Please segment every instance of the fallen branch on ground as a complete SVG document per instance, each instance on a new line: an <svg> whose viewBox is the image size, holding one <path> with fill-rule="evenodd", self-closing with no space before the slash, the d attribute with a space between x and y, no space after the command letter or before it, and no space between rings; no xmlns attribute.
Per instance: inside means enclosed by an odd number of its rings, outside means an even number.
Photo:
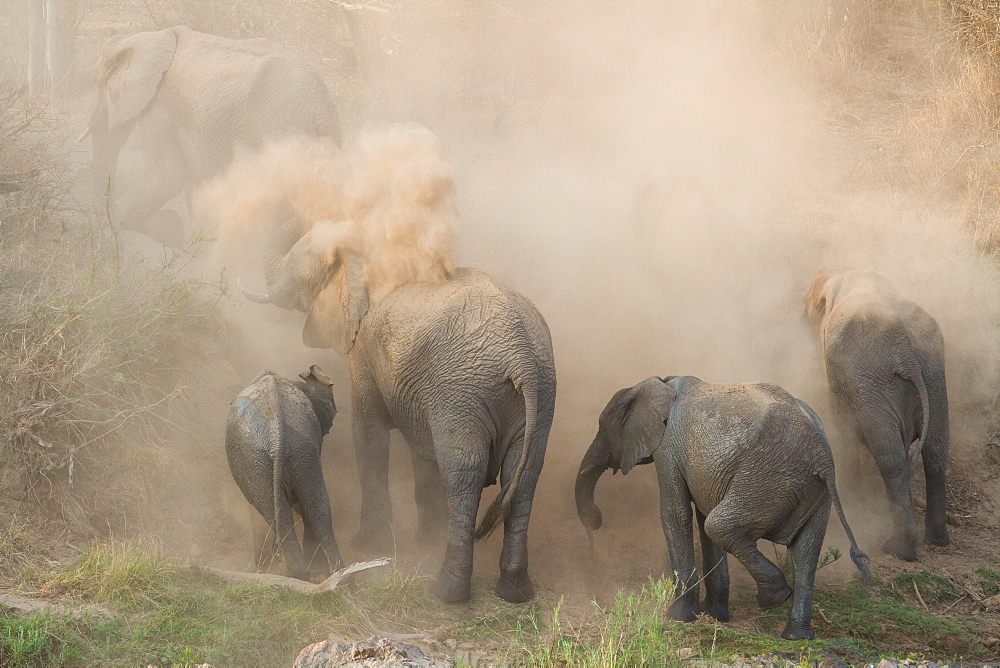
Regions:
<svg viewBox="0 0 1000 668"><path fill-rule="evenodd" d="M278 575L270 574L238 572L207 567L200 567L206 572L221 578L234 581L241 581L260 582L265 584L287 588L300 593L313 595L335 590L343 579L355 573L372 568L385 566L391 563L391 558L383 558L365 562L358 562L336 571L324 581L318 584Z"/></svg>

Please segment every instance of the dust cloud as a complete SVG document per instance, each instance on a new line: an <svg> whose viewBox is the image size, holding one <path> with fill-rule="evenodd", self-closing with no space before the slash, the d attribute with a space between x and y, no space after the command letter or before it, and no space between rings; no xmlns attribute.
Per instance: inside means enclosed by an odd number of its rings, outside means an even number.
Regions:
<svg viewBox="0 0 1000 668"><path fill-rule="evenodd" d="M200 198L205 219L219 221L222 240L256 239L283 206L305 223L352 220L348 243L371 249L416 247L409 266L393 251L379 267L390 283L432 269L443 277L454 262L478 267L535 301L552 330L559 382L555 421L532 515L531 570L543 590L591 595L643 580L665 566L655 478L650 466L637 469L626 480L606 475L597 488L606 523L590 545L573 507L572 480L605 403L616 390L648 376L690 374L712 382L772 381L810 403L823 417L837 451L816 338L802 319L802 296L816 270L831 264L876 269L938 319L946 338L955 459L975 456L1000 372L1000 278L956 221L955 206L930 192L892 188L875 177L860 185L851 175L873 163L870 146L832 128L821 94L800 62L802 48L780 40L803 16L787 16L763 3L431 2L415 6L407 23L384 28L395 57L383 61L365 118L418 122L429 130L403 125L403 140L384 137L385 125L348 139L344 155L324 146L283 143L240 163ZM338 534L344 544L356 525L345 384L337 384L342 415L330 439L338 443L329 474ZM867 552L877 555L879 530L866 499L882 497L881 484L845 495L851 521ZM477 548L476 577L493 578L501 540L496 536ZM399 524L405 526L408 489L393 492ZM804 3L798 13L821 13L826 3ZM408 457L396 450L393 459L405 476ZM840 467L841 490L855 487ZM286 352L299 340L295 335L280 344ZM828 542L845 542L833 527Z"/></svg>
<svg viewBox="0 0 1000 668"><path fill-rule="evenodd" d="M410 123L368 127L345 154L330 143L293 138L270 144L262 152L238 158L226 173L199 191L195 206L196 217L210 230L216 224L219 238L217 262L245 264L249 254L260 265L264 258L250 250L269 247L271 235L279 234L276 226L292 225L297 238L309 233L310 252L327 265L335 264L338 251L348 250L364 258L368 285L375 299L408 281L442 281L454 270L452 252L455 211L451 168L443 159L438 140L430 131Z"/></svg>

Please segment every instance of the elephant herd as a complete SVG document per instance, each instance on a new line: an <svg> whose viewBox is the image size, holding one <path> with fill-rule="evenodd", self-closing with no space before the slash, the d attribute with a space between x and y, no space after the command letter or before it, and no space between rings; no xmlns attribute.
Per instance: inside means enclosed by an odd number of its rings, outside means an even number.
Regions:
<svg viewBox="0 0 1000 668"><path fill-rule="evenodd" d="M308 232L271 249L265 268L266 294L244 293L249 300L306 312L303 340L310 347L333 348L347 356L351 381L353 438L361 483L361 525L352 547L360 553L388 553L393 546L389 485L389 431L399 429L411 449L421 533L428 533L447 517L446 556L432 587L442 601L459 602L470 599L474 542L504 525L497 596L518 603L534 596L528 568L527 533L534 491L541 472L555 405L556 377L551 336L545 319L528 299L473 268L456 269L439 282L412 282L376 300L366 282L365 259L348 251L317 254ZM728 553L734 555L754 577L759 606L769 608L793 598L783 638L812 638L810 596L832 504L851 542L850 557L867 580L869 559L857 546L838 497L831 447L821 421L810 407L773 384L710 384L692 376L653 377L615 393L601 414L596 437L582 459L574 487L579 518L588 530L601 527L594 491L603 472L654 463L660 486L660 515L678 591L669 616L687 622L703 611L721 621L729 619ZM92 116L95 185L102 194L111 182L112 207L128 227L155 232L159 210L224 169L239 149L257 150L274 137L296 133L341 143L337 113L317 73L267 40L230 41L178 27L133 35L106 47L97 69L98 101ZM866 446L878 466L895 513L894 530L883 549L904 560L916 559L918 535L909 487L920 461L927 481L924 542L947 546L945 487L950 435L942 335L934 319L872 271L827 268L816 274L804 298L805 311L821 341L830 400L840 430L858 452ZM269 523L291 575L306 579L342 565L320 461L321 444L336 415L331 382L315 365L295 383L265 371L231 403L225 446L233 475L244 495ZM759 538L788 546L794 570L793 583L756 548ZM499 481L501 490L477 524L482 489ZM303 516L305 553L294 536L293 506ZM118 159L123 149L143 157L125 175ZM701 540L701 569L695 565L694 520ZM699 601L699 582L705 581L706 598Z"/></svg>

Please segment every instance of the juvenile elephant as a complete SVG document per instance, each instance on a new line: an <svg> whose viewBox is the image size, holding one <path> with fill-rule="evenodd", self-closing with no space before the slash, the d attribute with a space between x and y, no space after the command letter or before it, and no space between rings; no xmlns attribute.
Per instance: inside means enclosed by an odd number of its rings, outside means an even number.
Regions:
<svg viewBox="0 0 1000 668"><path fill-rule="evenodd" d="M556 382L551 340L545 320L527 299L476 270L462 267L441 283L413 282L400 285L376 303L371 302L362 259L345 250L314 249L315 228L266 265L267 296L244 292L250 300L307 311L303 340L310 347L335 347L348 355L352 384L354 438L362 491L361 527L353 545L361 549L383 553L393 547L388 484L389 431L398 428L411 448L416 478L416 499L421 533L432 531L438 471L447 497L449 517L445 558L434 585L435 594L448 603L470 599L474 540L488 536L503 519L504 537L496 595L510 602L523 602L534 596L527 570L527 529L534 491L543 461L554 409ZM495 483L499 474L502 490L475 528L482 488Z"/></svg>
<svg viewBox="0 0 1000 668"><path fill-rule="evenodd" d="M176 244L181 231L150 229L150 220L170 200L182 192L189 194L200 184L228 167L238 146L257 151L272 139L291 134L328 138L340 145L341 133L337 112L321 78L305 61L266 39L232 40L201 33L183 25L154 32L137 33L107 45L96 67L96 101L88 129L93 139L93 174L99 203L111 178L111 212L124 226ZM132 163L128 171L117 169L123 147Z"/></svg>
<svg viewBox="0 0 1000 668"><path fill-rule="evenodd" d="M269 524L274 538L275 551L282 554L291 577L308 580L312 571L325 576L341 567L341 558L333 532L330 506L320 461L323 437L329 432L336 413L331 380L314 364L309 371L300 374L302 381L292 382L269 371L264 371L232 401L227 421L226 452L232 475L246 498ZM303 518L305 558L294 531L293 506ZM262 546L258 546L258 566L263 562Z"/></svg>
<svg viewBox="0 0 1000 668"><path fill-rule="evenodd" d="M736 385L711 384L689 377L650 378L615 394L600 416L598 433L580 465L575 487L578 515L587 529L599 529L603 518L593 499L597 482L607 467L627 473L637 464L655 463L660 487L660 517L679 594L668 612L673 619L692 622L700 609L721 621L729 620L729 578L726 552L734 554L752 575L758 586L757 602L763 609L774 607L793 595L783 639L808 639L815 636L811 626L811 602L814 577L825 533L832 499L851 544L850 556L866 580L870 580L867 556L859 550L843 512L835 484L834 461L821 422L812 409L777 386L759 383ZM782 572L756 548L759 538L788 546L794 568L794 587L790 589ZM693 541L692 502L701 538L702 572L696 574ZM699 580L706 582L706 600L699 608Z"/></svg>
<svg viewBox="0 0 1000 668"><path fill-rule="evenodd" d="M894 533L884 546L884 550L907 562L917 559L917 531L910 495L910 486L918 461L922 457L926 483L925 543L942 546L951 542L946 525L946 473L949 450L949 423L943 337L935 319L916 304L899 296L885 279L872 271L825 269L816 274L804 298L806 315L819 331L833 410L845 436L862 442L872 454L894 508Z"/></svg>

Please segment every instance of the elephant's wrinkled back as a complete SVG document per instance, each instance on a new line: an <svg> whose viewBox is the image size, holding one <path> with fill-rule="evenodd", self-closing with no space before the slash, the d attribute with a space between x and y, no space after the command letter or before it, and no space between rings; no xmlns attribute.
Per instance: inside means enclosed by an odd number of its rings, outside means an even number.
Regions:
<svg viewBox="0 0 1000 668"><path fill-rule="evenodd" d="M318 421L309 400L293 383L277 375L266 375L242 391L232 402L228 422L227 448L230 440L241 440L247 444L253 443L266 448L269 455L275 456L289 432L295 432L309 442L322 442Z"/></svg>

